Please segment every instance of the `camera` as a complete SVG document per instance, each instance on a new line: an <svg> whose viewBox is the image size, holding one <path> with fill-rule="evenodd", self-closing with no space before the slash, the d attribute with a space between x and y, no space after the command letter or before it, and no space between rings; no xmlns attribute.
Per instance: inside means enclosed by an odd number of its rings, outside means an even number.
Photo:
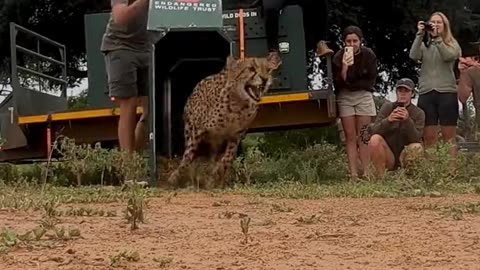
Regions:
<svg viewBox="0 0 480 270"><path fill-rule="evenodd" d="M428 31L433 31L433 25L432 23L427 21L428 22L422 22L423 26L424 24L425 30L425 31L430 32Z"/></svg>

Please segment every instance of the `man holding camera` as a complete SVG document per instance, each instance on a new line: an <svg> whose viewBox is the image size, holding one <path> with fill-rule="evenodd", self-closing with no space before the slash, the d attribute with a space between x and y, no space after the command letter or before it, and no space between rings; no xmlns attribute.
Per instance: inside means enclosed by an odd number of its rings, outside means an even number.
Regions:
<svg viewBox="0 0 480 270"><path fill-rule="evenodd" d="M403 78L396 83L396 88L397 102L392 102L386 101L381 108L374 123L370 127L370 132L371 136L368 143L371 162L373 163L377 177L383 177L386 170L393 170L401 166L407 166L406 162L409 158L407 154L417 155L423 153L423 148L421 144L425 118L423 110L411 103L414 94L415 84L411 79Z"/></svg>

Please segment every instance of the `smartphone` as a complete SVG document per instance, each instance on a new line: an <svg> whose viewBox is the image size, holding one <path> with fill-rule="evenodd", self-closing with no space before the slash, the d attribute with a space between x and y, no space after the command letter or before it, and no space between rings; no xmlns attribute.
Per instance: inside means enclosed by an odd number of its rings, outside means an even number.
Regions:
<svg viewBox="0 0 480 270"><path fill-rule="evenodd" d="M403 102L398 102L397 100L396 105L396 107L405 107L405 103Z"/></svg>
<svg viewBox="0 0 480 270"><path fill-rule="evenodd" d="M345 48L344 55L344 59L348 59L349 58L351 59L349 63L349 65L353 65L354 61L354 51L353 47L349 46L346 46Z"/></svg>

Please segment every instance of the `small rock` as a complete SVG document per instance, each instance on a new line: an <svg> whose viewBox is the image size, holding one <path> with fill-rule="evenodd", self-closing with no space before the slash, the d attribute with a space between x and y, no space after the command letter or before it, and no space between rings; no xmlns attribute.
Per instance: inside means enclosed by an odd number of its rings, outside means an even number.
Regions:
<svg viewBox="0 0 480 270"><path fill-rule="evenodd" d="M55 262L60 263L64 261L64 258L60 257L51 257L50 260Z"/></svg>
<svg viewBox="0 0 480 270"><path fill-rule="evenodd" d="M144 181L137 181L136 184L143 188L147 187L148 186L148 182ZM124 185L129 187L133 186L134 182L131 180L129 180L124 182Z"/></svg>
<svg viewBox="0 0 480 270"><path fill-rule="evenodd" d="M434 191L430 193L430 197L442 197L442 194L441 193L437 191Z"/></svg>
<svg viewBox="0 0 480 270"><path fill-rule="evenodd" d="M65 252L68 254L75 254L75 251L74 250L70 248L71 249L69 249Z"/></svg>

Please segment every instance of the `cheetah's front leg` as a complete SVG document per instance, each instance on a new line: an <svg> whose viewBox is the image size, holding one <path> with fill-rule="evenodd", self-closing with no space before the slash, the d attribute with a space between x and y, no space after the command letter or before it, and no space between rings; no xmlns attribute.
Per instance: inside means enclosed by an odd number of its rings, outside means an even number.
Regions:
<svg viewBox="0 0 480 270"><path fill-rule="evenodd" d="M225 179L235 157L240 141L241 136L230 139L227 143L225 150L223 154L216 164L215 168L213 172L216 181L216 183L220 183L220 186L222 189L225 188Z"/></svg>

